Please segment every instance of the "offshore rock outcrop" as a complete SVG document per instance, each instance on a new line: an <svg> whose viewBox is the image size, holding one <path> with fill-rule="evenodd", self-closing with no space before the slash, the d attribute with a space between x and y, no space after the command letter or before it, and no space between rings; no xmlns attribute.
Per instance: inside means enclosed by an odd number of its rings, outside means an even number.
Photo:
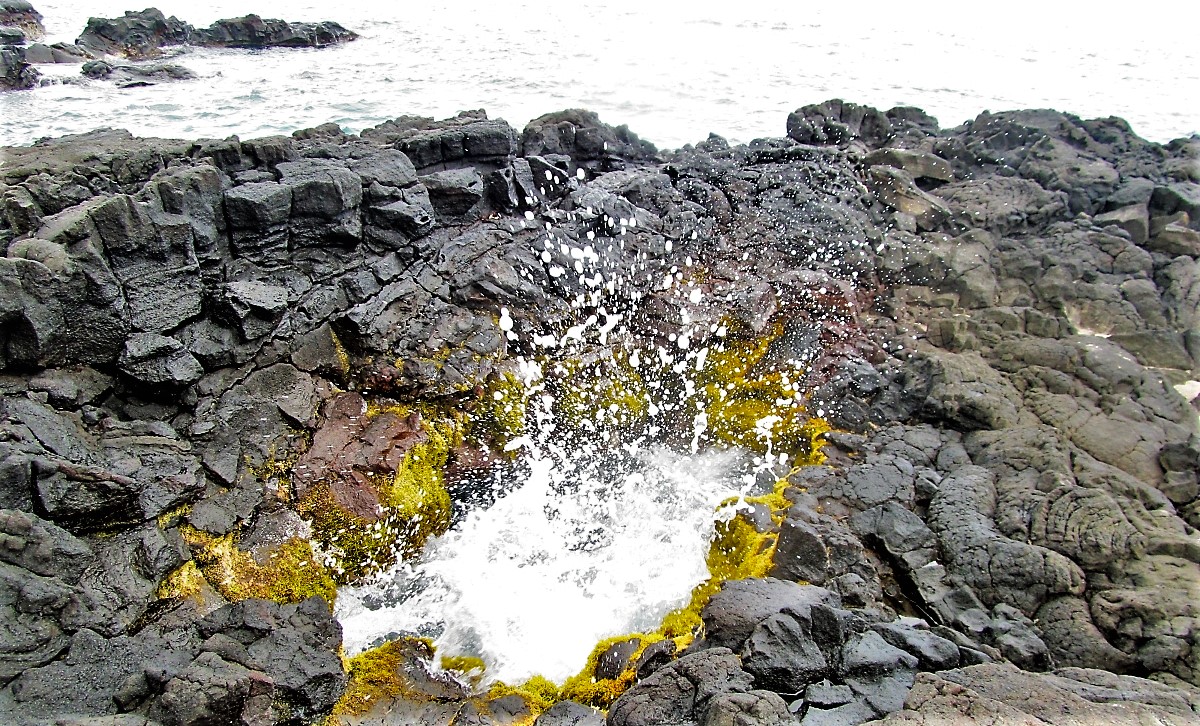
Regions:
<svg viewBox="0 0 1200 726"><path fill-rule="evenodd" d="M90 18L84 31L76 41L77 46L96 57L111 55L137 60L155 57L161 54L164 48L187 44L198 46L237 48L301 47L321 47L354 40L358 36L335 22L288 22L276 19L264 19L254 15L218 20L207 28L196 28L173 16L167 17L155 7L140 11L128 11L120 18Z"/></svg>
<svg viewBox="0 0 1200 726"><path fill-rule="evenodd" d="M149 61L163 57L167 49L184 45L244 49L325 47L355 40L358 35L333 21L311 22L290 22L250 15L216 21L207 28L196 28L174 16L168 17L156 8L126 12L124 16L111 19L92 17L75 43L24 44L42 36L41 17L30 5L19 0L8 0L0 5L0 91L25 90L37 87L43 80L36 64L83 63L82 74L85 78L110 81L122 89L195 78L194 72L176 64ZM116 62L113 56L135 62Z"/></svg>
<svg viewBox="0 0 1200 726"><path fill-rule="evenodd" d="M0 48L0 91L17 90L27 90L37 86L41 75L27 60L27 54L24 48L14 45L6 45Z"/></svg>
<svg viewBox="0 0 1200 726"><path fill-rule="evenodd" d="M325 526L382 528L406 511L400 469L428 484L444 474L410 468L418 446L442 469L482 467L474 452L496 441L436 420L434 410L481 411L510 358L534 337L586 321L584 261L642 296L611 345L689 339L693 347L770 338L755 366L796 375L809 412L831 421L825 464L784 473L777 516L750 507L738 519L769 542L763 579L731 580L702 609L703 627L687 649L606 650L604 669L633 683L607 710L608 724L931 723L944 716L1062 724L1066 709L1106 721L1189 723L1198 718L1200 545L1200 448L1194 387L1200 350L1200 141L1148 144L1117 119L1087 121L1049 110L988 114L950 131L916 109L877 110L833 100L792 113L785 137L732 147L719 137L666 153L579 110L546 115L520 132L477 111L444 121L405 116L353 137L332 125L267 139L174 141L104 131L5 150L0 298L0 709L16 724L89 717L156 723L312 723L335 709L340 722L596 723L600 714L568 700L553 708L516 694L482 694L432 665L427 645L404 641L382 662L390 692L336 658L341 633L326 604L341 573L311 545ZM702 293L703 305L661 282L669 273ZM378 550L363 548L357 563L367 570ZM547 223L563 242L546 245Z"/></svg>
<svg viewBox="0 0 1200 726"><path fill-rule="evenodd" d="M18 43L28 40L36 40L42 37L45 31L42 21L44 17L26 0L0 0L0 27L8 29L16 29L21 32L22 38Z"/></svg>

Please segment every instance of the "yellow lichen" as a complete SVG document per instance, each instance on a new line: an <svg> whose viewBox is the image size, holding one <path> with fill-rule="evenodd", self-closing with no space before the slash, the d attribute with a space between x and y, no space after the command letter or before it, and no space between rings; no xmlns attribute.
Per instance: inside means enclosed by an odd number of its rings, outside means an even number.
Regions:
<svg viewBox="0 0 1200 726"><path fill-rule="evenodd" d="M238 548L234 532L217 538L186 525L179 528L192 550L194 567L207 583L230 602L250 598L263 598L286 604L300 602L314 595L322 596L331 607L336 597L336 586L330 574L314 555L310 542L296 536L274 546L264 547L250 553Z"/></svg>
<svg viewBox="0 0 1200 726"><path fill-rule="evenodd" d="M550 708L560 699L560 692L558 686L543 676L535 675L516 687L500 682L493 683L487 694L489 699L496 699L511 695L516 695L522 698L535 716Z"/></svg>
<svg viewBox="0 0 1200 726"><path fill-rule="evenodd" d="M688 604L669 613L655 632L648 634L636 633L612 637L596 645L583 669L565 682L561 690L561 697L605 709L634 682L636 663L646 648L655 642L668 638L673 640L678 651L688 646L702 630L701 610L726 581L767 576L772 567L777 538L775 531L759 532L750 520L737 512L745 506L761 505L769 508L773 522L779 524L790 504L782 492L789 486L787 479L779 479L772 491L759 496L730 499L721 506L735 508L733 517L716 523L707 559L709 578L692 590ZM638 639L639 644L624 671L615 679L596 679L595 672L598 659L611 645L631 639Z"/></svg>
<svg viewBox="0 0 1200 726"><path fill-rule="evenodd" d="M600 709L607 709L613 701L632 685L636 678L636 664L647 647L664 639L664 635L659 632L650 634L634 633L612 637L599 642L592 650L583 669L565 682L561 690L561 699L572 700ZM600 657L613 646L630 640L637 640L637 645L627 661L626 666L616 678L597 678L596 671Z"/></svg>
<svg viewBox="0 0 1200 726"><path fill-rule="evenodd" d="M486 670L486 664L481 658L474 656L458 655L460 656L442 655L439 659L440 666L445 670L452 670L464 675L476 672L482 672Z"/></svg>
<svg viewBox="0 0 1200 726"><path fill-rule="evenodd" d="M161 600L172 600L199 599L202 594L205 581L204 577L197 567L194 560L189 560L182 565L169 573L161 582L155 592L155 598Z"/></svg>
<svg viewBox="0 0 1200 726"><path fill-rule="evenodd" d="M773 532L760 532L745 517L735 514L731 519L717 522L707 558L709 578L694 589L687 605L668 614L664 619L659 632L675 640L680 647L686 647L702 627L701 610L726 581L767 576L771 568L777 537ZM746 505L765 504L772 508L773 517L777 517L781 507L776 506L783 495L777 490L764 496L745 498ZM738 506L731 501L722 506Z"/></svg>
<svg viewBox="0 0 1200 726"><path fill-rule="evenodd" d="M258 464L248 455L243 458L247 471L258 481L268 485L278 486L277 495L285 498L290 490L291 478L296 462L301 452L311 446L312 440L311 432L289 426L285 438L271 446L267 454Z"/></svg>
<svg viewBox="0 0 1200 726"><path fill-rule="evenodd" d="M336 332L330 329L330 335L337 362L337 372L344 376L348 375L351 369L351 360L349 355L342 342Z"/></svg>
<svg viewBox="0 0 1200 726"><path fill-rule="evenodd" d="M772 344L782 333L783 327L777 323L766 335L745 340L732 339L711 348L696 381L703 394L703 407L707 417L708 435L720 442L744 447L759 452L786 453L796 466L821 463L820 438L831 429L822 419L808 416L798 384L803 370L792 364L767 364L765 360Z"/></svg>
<svg viewBox="0 0 1200 726"><path fill-rule="evenodd" d="M470 421L469 436L477 443L488 445L494 449L502 451L507 444L525 434L529 391L521 380L510 371L492 375L481 389L477 412Z"/></svg>
<svg viewBox="0 0 1200 726"><path fill-rule="evenodd" d="M335 500L328 483L322 482L309 490L296 504L296 511L311 522L314 538L318 543L337 583L345 584L394 561L391 521L383 521L377 529L376 523L359 517L343 509Z"/></svg>
<svg viewBox="0 0 1200 726"><path fill-rule="evenodd" d="M167 510L156 517L156 521L160 529L166 529L181 522L193 509L193 504L188 503L177 506Z"/></svg>

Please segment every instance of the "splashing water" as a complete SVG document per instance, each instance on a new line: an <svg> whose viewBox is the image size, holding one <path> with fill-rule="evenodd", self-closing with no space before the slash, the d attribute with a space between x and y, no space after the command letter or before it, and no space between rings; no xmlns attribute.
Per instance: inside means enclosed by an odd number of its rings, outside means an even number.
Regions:
<svg viewBox="0 0 1200 726"><path fill-rule="evenodd" d="M364 584L340 589L337 606L347 652L354 654L395 636L414 634L433 638L439 654L481 656L487 665L485 679L517 683L537 674L561 682L579 671L598 642L615 635L656 629L666 614L688 604L694 588L709 577L707 561L715 523L733 518L741 498L754 490L763 470L780 468L787 457L772 453L772 429L782 419L770 415L753 422L752 437L767 447L765 456L738 446L709 448L710 420L699 376L711 358L706 341L723 339L725 326L691 316L705 294L664 258L625 247L626 233L637 228L637 219L603 217L617 241L601 249L601 239L548 225L532 249L546 264L549 278L577 277L582 291L570 306L577 314L554 331L519 325L507 308L500 311L496 325L510 342L523 341L534 358L515 357L524 397L525 432L504 446L517 460L492 471L490 503L470 509L448 533L427 543L421 557L398 564ZM663 339L641 338L629 323L648 294L677 306L681 326ZM574 274L553 255L569 259ZM675 449L658 442L674 440Z"/></svg>
<svg viewBox="0 0 1200 726"><path fill-rule="evenodd" d="M490 508L473 510L456 528L429 546L421 563L399 565L374 584L341 591L337 607L348 651L360 651L388 633L412 632L435 635L439 652L478 655L488 662L487 677L517 683L537 673L559 682L578 671L597 641L615 634L653 628L670 610L685 604L693 587L708 576L705 559L717 504L740 491L740 455L729 450L688 457L663 448L609 452L611 459L577 468L559 452L530 450L523 460L523 484L498 499ZM417 590L404 601L373 610L368 606L394 592Z"/></svg>

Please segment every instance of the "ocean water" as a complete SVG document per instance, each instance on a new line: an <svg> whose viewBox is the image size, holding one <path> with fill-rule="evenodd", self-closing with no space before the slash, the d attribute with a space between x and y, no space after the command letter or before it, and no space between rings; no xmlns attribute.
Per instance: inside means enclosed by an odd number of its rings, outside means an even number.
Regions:
<svg viewBox="0 0 1200 726"><path fill-rule="evenodd" d="M125 127L137 134L188 138L269 135L333 121L354 132L406 113L442 117L479 107L521 129L530 118L563 108L586 107L666 148L701 140L714 131L734 141L784 134L787 114L798 106L837 97L885 108L901 104L920 106L951 128L986 110L1050 107L1088 117L1116 115L1126 118L1143 137L1161 142L1200 131L1200 44L1179 28L1192 27L1198 14L1192 2L1148 2L1115 16L1074 4L1018 1L974 11L962 3L930 2L922 4L753 2L710 4L612 0L588 3L485 2L450 0L407 3L355 0L332 4L300 0L220 0L205 3L159 0L157 7L196 25L249 12L292 20L335 20L362 34L360 41L321 50L189 51L174 59L201 75L201 79L122 91L105 82L52 86L0 96L0 145L27 144L39 138L105 127ZM50 40L74 40L90 15L113 17L133 8L127 0L39 0ZM44 66L44 74L78 77L78 66Z"/></svg>

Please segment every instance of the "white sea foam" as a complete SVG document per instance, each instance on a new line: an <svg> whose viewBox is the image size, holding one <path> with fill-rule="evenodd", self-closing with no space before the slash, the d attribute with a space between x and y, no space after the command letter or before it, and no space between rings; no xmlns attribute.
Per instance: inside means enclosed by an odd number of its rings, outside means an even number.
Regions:
<svg viewBox="0 0 1200 726"><path fill-rule="evenodd" d="M1195 405L1196 398L1200 396L1200 381L1192 380L1174 386L1175 390L1181 394L1184 398ZM1197 412L1196 419L1196 430L1200 433L1200 412Z"/></svg>
<svg viewBox="0 0 1200 726"><path fill-rule="evenodd" d="M1175 386L1175 388L1186 400L1191 401L1200 396L1200 381L1192 380Z"/></svg>
<svg viewBox="0 0 1200 726"><path fill-rule="evenodd" d="M440 653L481 655L488 664L487 676L517 683L538 672L558 682L579 671L597 641L616 634L654 628L667 612L686 603L693 587L707 577L705 559L717 504L743 489L738 454L729 451L682 455L663 448L607 453L534 449L527 451L514 488L488 508L474 510L450 532L430 544L420 562L398 566L373 584L340 590L337 610L347 651L354 653L391 633L414 632L433 634ZM417 592L400 602L381 607L370 607L408 588Z"/></svg>

